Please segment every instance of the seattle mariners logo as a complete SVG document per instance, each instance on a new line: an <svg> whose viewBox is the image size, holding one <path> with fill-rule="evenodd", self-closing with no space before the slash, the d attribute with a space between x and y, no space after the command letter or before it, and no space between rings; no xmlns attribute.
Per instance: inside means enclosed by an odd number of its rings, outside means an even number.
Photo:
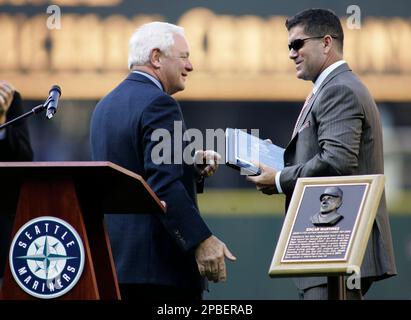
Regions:
<svg viewBox="0 0 411 320"><path fill-rule="evenodd" d="M33 296L38 298L47 299L55 298L63 295L72 289L79 279L82 273L84 265L84 249L83 244L78 234L71 225L60 219L48 216L44 216L31 220L21 227L15 236L12 242L9 255L9 260L11 271L16 282L24 291Z"/></svg>

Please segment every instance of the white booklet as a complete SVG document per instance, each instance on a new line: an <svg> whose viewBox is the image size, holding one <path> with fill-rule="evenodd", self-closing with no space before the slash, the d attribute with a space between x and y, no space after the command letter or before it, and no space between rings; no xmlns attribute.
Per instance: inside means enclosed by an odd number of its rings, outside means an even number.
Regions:
<svg viewBox="0 0 411 320"><path fill-rule="evenodd" d="M258 175L261 171L252 163L261 163L278 171L284 169L284 162L283 157L285 149L250 134L245 131L240 129L226 128L226 164L241 171L241 174L248 175Z"/></svg>

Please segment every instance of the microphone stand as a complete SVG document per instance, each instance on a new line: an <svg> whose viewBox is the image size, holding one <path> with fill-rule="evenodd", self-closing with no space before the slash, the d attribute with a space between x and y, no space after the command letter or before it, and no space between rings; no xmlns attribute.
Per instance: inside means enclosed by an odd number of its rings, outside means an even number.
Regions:
<svg viewBox="0 0 411 320"><path fill-rule="evenodd" d="M37 106L33 108L29 111L9 121L4 123L5 124L0 125L0 130L5 128L26 118L34 114L37 114L46 109L51 100L49 97L45 102L46 103Z"/></svg>

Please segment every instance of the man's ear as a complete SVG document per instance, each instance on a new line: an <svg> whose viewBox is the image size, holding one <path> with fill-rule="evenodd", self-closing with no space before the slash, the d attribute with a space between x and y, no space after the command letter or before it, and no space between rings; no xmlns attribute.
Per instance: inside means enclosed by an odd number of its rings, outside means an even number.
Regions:
<svg viewBox="0 0 411 320"><path fill-rule="evenodd" d="M327 35L328 36L325 36L323 40L324 50L327 54L331 49L334 44L333 43L333 38L331 36Z"/></svg>
<svg viewBox="0 0 411 320"><path fill-rule="evenodd" d="M160 61L161 51L157 48L156 48L152 50L150 54L150 62L152 66L156 69L159 69L161 65Z"/></svg>

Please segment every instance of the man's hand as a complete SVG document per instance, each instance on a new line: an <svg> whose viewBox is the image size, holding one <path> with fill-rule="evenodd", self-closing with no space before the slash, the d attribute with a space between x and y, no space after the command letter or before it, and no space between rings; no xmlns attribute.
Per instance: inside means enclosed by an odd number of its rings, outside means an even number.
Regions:
<svg viewBox="0 0 411 320"><path fill-rule="evenodd" d="M9 108L12 102L15 90L13 86L12 86L4 80L0 80L0 124L2 124L6 121L5 115Z"/></svg>
<svg viewBox="0 0 411 320"><path fill-rule="evenodd" d="M260 170L260 174L256 176L247 176L246 178L247 180L252 182L256 185L256 189L261 192L268 195L276 193L275 180L275 178L277 171L265 165L260 163L261 164L255 164Z"/></svg>
<svg viewBox="0 0 411 320"><path fill-rule="evenodd" d="M212 176L217 170L219 165L219 161L221 160L221 155L218 153L212 150L197 150L194 156L194 163L197 170L201 176L208 177Z"/></svg>
<svg viewBox="0 0 411 320"><path fill-rule="evenodd" d="M226 271L225 258L226 258L232 261L236 261L236 258L229 250L223 242L213 235L208 238L199 244L200 245L196 248L195 255L199 271L201 275L207 277L211 281L217 282L226 281L227 276Z"/></svg>

